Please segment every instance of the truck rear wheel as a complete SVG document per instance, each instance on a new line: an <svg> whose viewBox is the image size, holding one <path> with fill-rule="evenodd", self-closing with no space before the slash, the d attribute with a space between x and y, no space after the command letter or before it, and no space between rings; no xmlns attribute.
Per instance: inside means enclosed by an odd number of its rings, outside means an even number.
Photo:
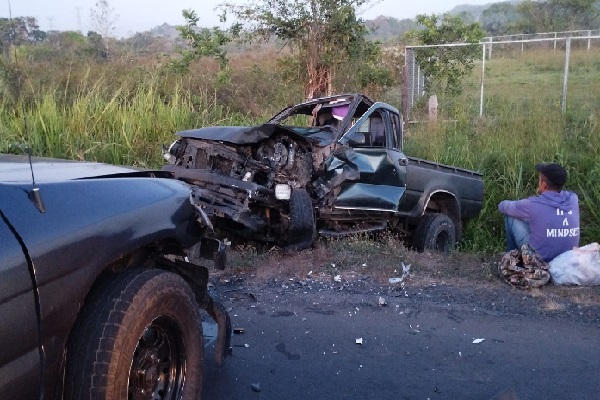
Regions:
<svg viewBox="0 0 600 400"><path fill-rule="evenodd" d="M290 213L290 219L288 231L286 251L300 251L309 248L315 239L316 235L316 224L312 201L309 194L304 190L294 190L289 201Z"/></svg>
<svg viewBox="0 0 600 400"><path fill-rule="evenodd" d="M414 235L413 242L414 247L420 252L427 250L432 250L445 253L449 252L456 246L456 230L455 225L451 218L444 214L425 214L420 220Z"/></svg>

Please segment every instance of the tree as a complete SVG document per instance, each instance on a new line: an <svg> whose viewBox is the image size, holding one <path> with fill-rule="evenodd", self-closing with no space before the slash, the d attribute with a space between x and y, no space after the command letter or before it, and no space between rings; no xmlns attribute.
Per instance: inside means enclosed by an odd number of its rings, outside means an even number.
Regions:
<svg viewBox="0 0 600 400"><path fill-rule="evenodd" d="M367 39L368 31L363 21L357 17L357 8L367 4L372 0L257 0L240 6L229 4L223 5L223 10L234 15L238 19L245 22L254 36L266 39L274 36L292 49L293 55L299 59L298 65L302 65L306 76L305 95L308 99L332 93L333 80L336 68L358 57L364 56L369 57L375 55L376 51Z"/></svg>
<svg viewBox="0 0 600 400"><path fill-rule="evenodd" d="M235 24L227 30L223 30L217 27L210 29L197 27L199 18L194 10L183 10L183 16L186 21L186 25L176 27L182 37L191 48L182 51L180 59L172 62L171 66L176 72L183 73L187 72L190 64L193 60L204 57L211 57L217 60L220 68L220 72L218 80L222 82L228 77L229 71L227 53L223 47L237 37L241 28L239 24Z"/></svg>
<svg viewBox="0 0 600 400"><path fill-rule="evenodd" d="M415 57L426 78L425 91L431 94L441 91L452 96L458 96L462 91L462 78L472 71L474 58L478 57L481 47L476 45L485 35L478 22L465 24L460 17L447 14L442 16L434 15L429 16L421 14L417 16L417 22L424 28L413 32L411 36L415 37L419 45L432 45L466 43L472 43L472 46L441 47L427 47L415 49Z"/></svg>
<svg viewBox="0 0 600 400"><path fill-rule="evenodd" d="M520 16L520 18L515 25L515 31L528 34L539 32L550 32L562 30L562 25L558 17L556 5L549 2L541 2L529 0L526 0L516 6Z"/></svg>
<svg viewBox="0 0 600 400"><path fill-rule="evenodd" d="M95 7L90 10L90 17L92 21L92 24L96 31L101 35L105 50L106 58L110 58L109 44L109 40L114 34L119 16L115 12L114 8L111 7L107 0L99 0L95 3Z"/></svg>
<svg viewBox="0 0 600 400"><path fill-rule="evenodd" d="M599 5L597 0L560 0L538 1L527 0L516 6L520 16L520 18L516 25L516 29L524 33L532 33L587 29L596 29L598 25L600 13Z"/></svg>
<svg viewBox="0 0 600 400"><path fill-rule="evenodd" d="M563 25L566 30L588 29L597 29L600 15L600 3L596 0L552 0L549 2L555 4L560 19L563 23Z"/></svg>
<svg viewBox="0 0 600 400"><path fill-rule="evenodd" d="M38 43L46 39L46 33L40 30L37 21L34 17L17 17L15 18L0 18L0 47L4 56L5 61L9 63L10 57L10 51L11 45L17 46L29 43Z"/></svg>
<svg viewBox="0 0 600 400"><path fill-rule="evenodd" d="M484 10L480 18L480 22L483 29L488 32L489 35L495 36L509 33L519 17L519 13L516 6L510 2L506 1L504 2L494 3Z"/></svg>

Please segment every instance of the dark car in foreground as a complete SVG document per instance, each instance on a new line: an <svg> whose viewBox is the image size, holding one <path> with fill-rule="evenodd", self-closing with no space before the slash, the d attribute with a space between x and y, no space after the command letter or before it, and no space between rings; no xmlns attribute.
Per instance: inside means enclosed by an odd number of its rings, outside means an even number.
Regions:
<svg viewBox="0 0 600 400"><path fill-rule="evenodd" d="M222 261L223 244L207 236L210 230L190 200L190 187L163 171L146 171L103 164L35 158L31 164L24 156L0 155L0 391L5 399L197 399L201 394L203 359L203 335L200 309L204 309L219 326L215 358L220 364L229 350L231 326L227 312L208 293L208 268L187 261L186 250L199 245L201 254Z"/></svg>
<svg viewBox="0 0 600 400"><path fill-rule="evenodd" d="M483 181L480 173L407 156L403 150L403 125L401 116L397 109L386 103L376 102L361 94L343 94L313 100L286 108L262 125L250 127L236 126L208 127L179 132L180 138L172 144L165 156L170 163L163 168L194 186L194 201L220 229L224 229L253 240L273 242L294 250L300 250L310 246L317 234L330 237L391 228L408 239L417 250L432 249L446 251L453 247L462 234L462 221L478 215L483 203Z"/></svg>

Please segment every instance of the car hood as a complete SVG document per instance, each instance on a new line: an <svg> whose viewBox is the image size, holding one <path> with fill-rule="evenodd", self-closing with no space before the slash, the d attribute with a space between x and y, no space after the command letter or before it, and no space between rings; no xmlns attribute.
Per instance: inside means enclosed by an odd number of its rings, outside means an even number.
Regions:
<svg viewBox="0 0 600 400"><path fill-rule="evenodd" d="M220 126L200 128L177 132L177 135L182 137L225 142L238 145L245 145L257 143L269 138L276 132L283 132L300 140L304 140L320 146L327 146L335 140L335 134L331 129L313 128L297 128L274 124L269 123L256 126Z"/></svg>
<svg viewBox="0 0 600 400"><path fill-rule="evenodd" d="M32 157L31 159L35 182L57 182L69 180L89 178L109 177L158 176L167 176L164 171L149 171L130 167L118 166L94 162L86 162L67 160L47 158ZM0 154L0 182L32 182L32 172L29 163L28 155L14 155Z"/></svg>

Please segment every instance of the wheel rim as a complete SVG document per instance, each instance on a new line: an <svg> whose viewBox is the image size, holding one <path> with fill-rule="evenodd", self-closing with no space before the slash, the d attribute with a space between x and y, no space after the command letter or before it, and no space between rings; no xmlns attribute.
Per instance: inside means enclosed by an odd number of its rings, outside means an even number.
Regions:
<svg viewBox="0 0 600 400"><path fill-rule="evenodd" d="M145 329L139 339L133 354L132 364L129 375L128 400L162 400L179 398L182 392L185 374L185 348L180 327L173 318L165 316L158 316Z"/></svg>

